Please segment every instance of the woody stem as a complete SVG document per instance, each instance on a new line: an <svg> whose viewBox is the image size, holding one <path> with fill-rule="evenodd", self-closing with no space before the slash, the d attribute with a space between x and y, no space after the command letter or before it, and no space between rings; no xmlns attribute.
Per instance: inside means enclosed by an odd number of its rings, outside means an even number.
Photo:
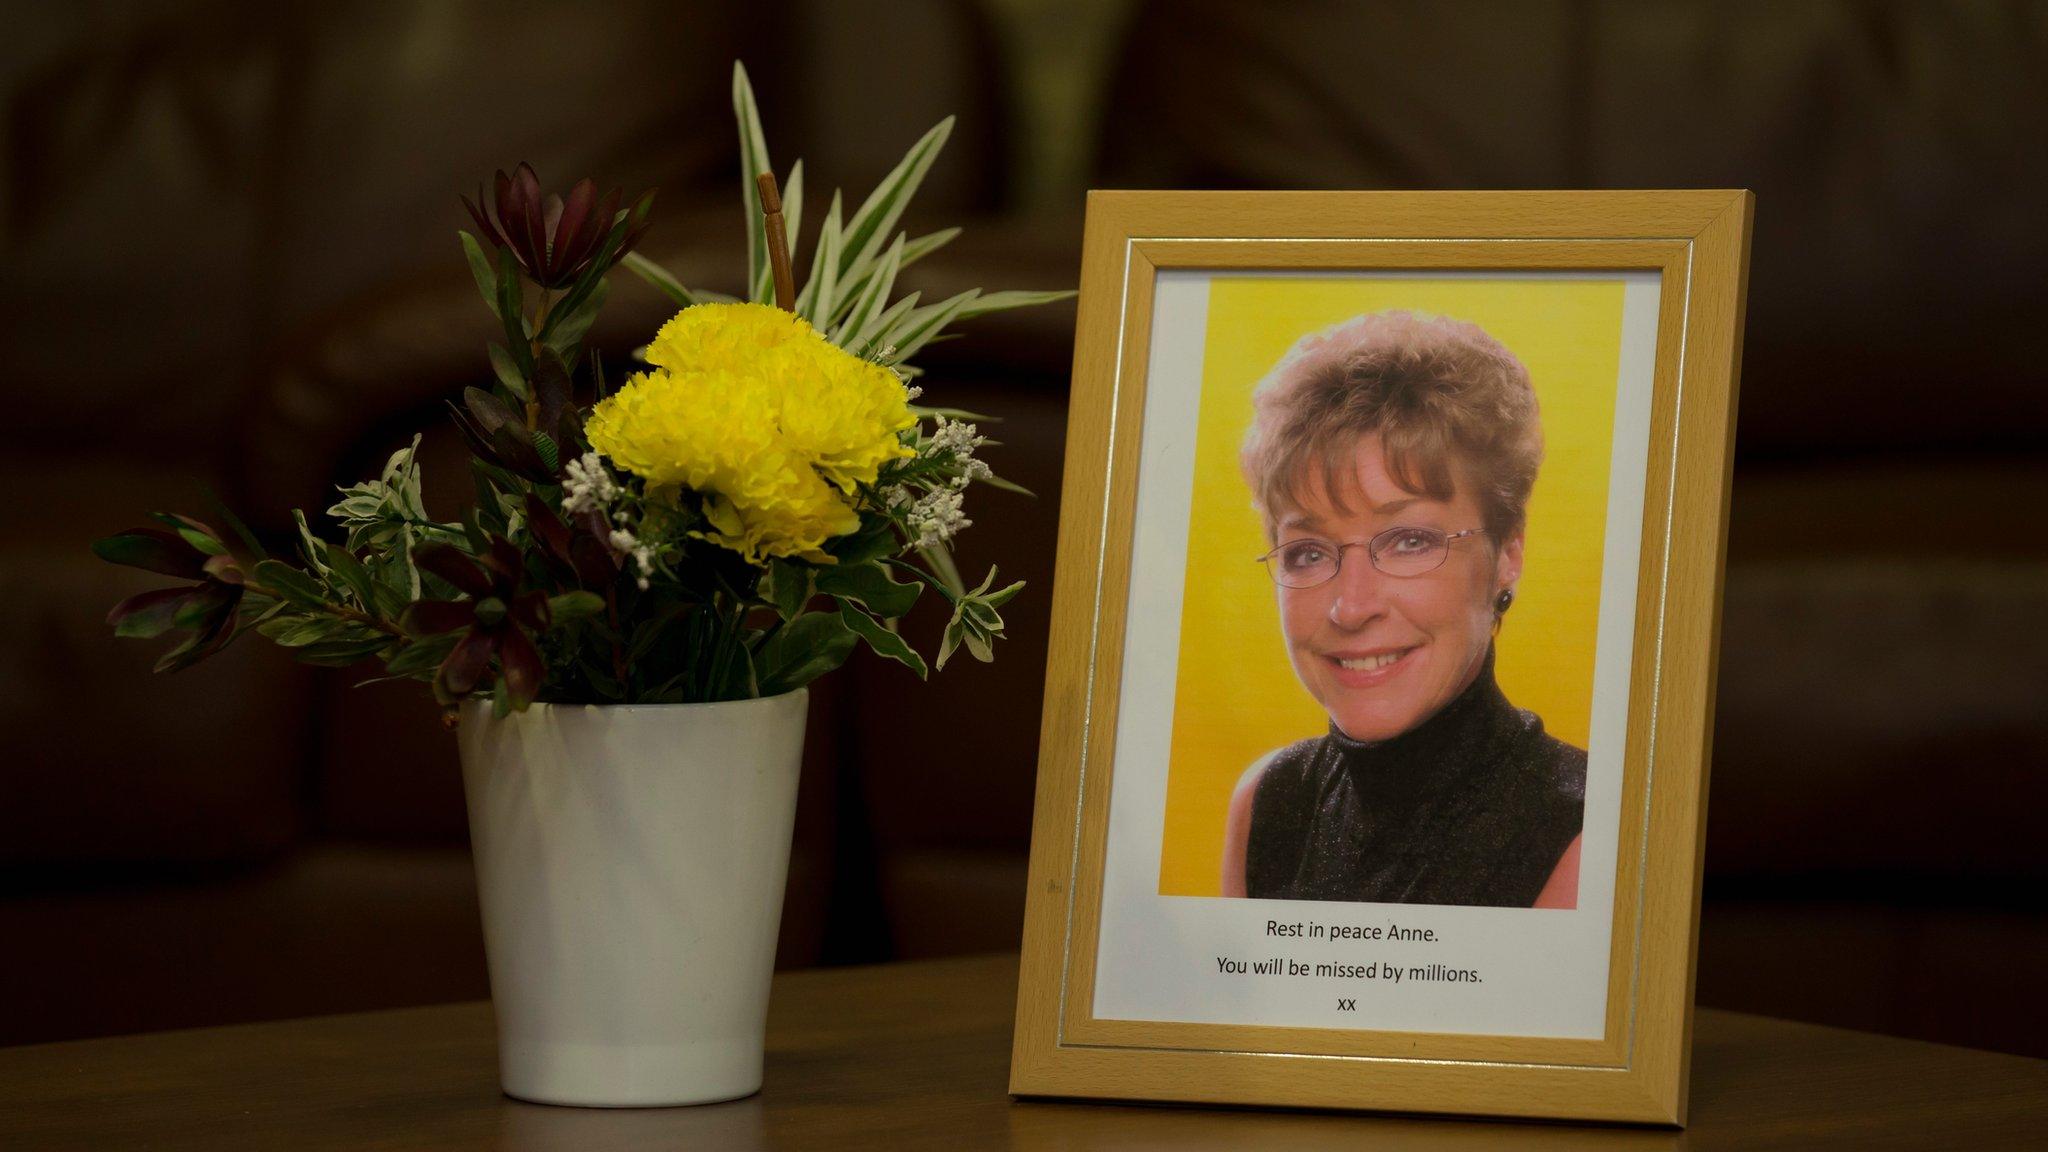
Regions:
<svg viewBox="0 0 2048 1152"><path fill-rule="evenodd" d="M762 172L756 178L764 216L764 229L777 307L785 311L794 311L795 289L788 248L787 237L776 180L772 172Z"/></svg>

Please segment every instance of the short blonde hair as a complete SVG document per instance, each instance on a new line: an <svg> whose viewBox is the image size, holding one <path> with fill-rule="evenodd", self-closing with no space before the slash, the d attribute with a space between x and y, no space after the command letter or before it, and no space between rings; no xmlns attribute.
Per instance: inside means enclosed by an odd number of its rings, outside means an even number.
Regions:
<svg viewBox="0 0 2048 1152"><path fill-rule="evenodd" d="M1486 528L1496 548L1525 527L1527 502L1544 452L1537 403L1525 366L1501 344L1472 323L1396 310L1363 315L1302 338L1255 388L1253 420L1241 453L1241 465L1270 537L1280 511L1301 507L1301 489L1312 463L1321 463L1327 496L1343 508L1343 491L1356 485L1349 466L1358 438L1378 434L1392 478L1409 491L1447 501L1455 494L1454 462L1474 485Z"/></svg>

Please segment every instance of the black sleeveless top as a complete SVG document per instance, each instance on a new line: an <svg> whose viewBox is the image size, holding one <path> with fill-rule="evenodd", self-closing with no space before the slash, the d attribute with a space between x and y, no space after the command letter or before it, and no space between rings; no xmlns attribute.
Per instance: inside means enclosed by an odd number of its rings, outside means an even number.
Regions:
<svg viewBox="0 0 2048 1152"><path fill-rule="evenodd" d="M1474 682L1435 715L1400 736L1373 743L1353 740L1332 724L1328 734L1274 752L1255 786L1246 862L1246 895L1267 898L1523 907L1532 905L1582 824L1587 753L1546 734L1535 714L1511 706L1494 679L1492 650Z"/></svg>

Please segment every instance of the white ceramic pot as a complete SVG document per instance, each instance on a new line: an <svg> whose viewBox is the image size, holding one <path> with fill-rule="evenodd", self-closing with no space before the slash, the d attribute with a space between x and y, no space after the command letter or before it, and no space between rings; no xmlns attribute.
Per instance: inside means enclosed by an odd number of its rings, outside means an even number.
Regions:
<svg viewBox="0 0 2048 1152"><path fill-rule="evenodd" d="M769 698L712 704L588 706L538 704L501 720L484 702L464 704L459 740L499 1041L501 1085L510 1096L545 1103L593 1106L654 1106L705 1103L751 1095L761 1084L766 1010L790 847L806 714L807 690Z"/></svg>

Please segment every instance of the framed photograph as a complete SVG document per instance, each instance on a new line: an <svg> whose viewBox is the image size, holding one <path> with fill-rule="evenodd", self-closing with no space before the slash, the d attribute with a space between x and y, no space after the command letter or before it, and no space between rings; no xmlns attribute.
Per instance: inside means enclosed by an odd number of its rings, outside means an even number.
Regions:
<svg viewBox="0 0 2048 1152"><path fill-rule="evenodd" d="M1011 1090L1015 1094L1683 1123L1718 616L1752 196L1740 191L1090 194Z"/></svg>

